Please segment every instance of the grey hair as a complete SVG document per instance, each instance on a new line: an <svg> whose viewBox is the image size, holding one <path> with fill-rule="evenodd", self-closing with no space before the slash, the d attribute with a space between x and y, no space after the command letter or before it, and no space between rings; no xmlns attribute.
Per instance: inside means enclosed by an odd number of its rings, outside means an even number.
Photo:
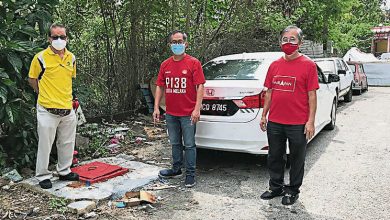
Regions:
<svg viewBox="0 0 390 220"><path fill-rule="evenodd" d="M168 41L169 43L172 39L172 36L178 33L181 33L183 36L183 40L186 41L187 41L187 34L185 32L178 30L176 30L174 31L169 34Z"/></svg>
<svg viewBox="0 0 390 220"><path fill-rule="evenodd" d="M303 36L303 31L298 27L294 25L290 25L288 26L280 32L280 43L282 40L283 34L293 29L297 31L298 35L298 39L300 43L301 42L303 41L304 34Z"/></svg>
<svg viewBox="0 0 390 220"><path fill-rule="evenodd" d="M65 30L66 35L67 33L67 29L63 24L57 23L53 23L50 27L48 31L48 35L50 38L52 29L59 28L64 28Z"/></svg>

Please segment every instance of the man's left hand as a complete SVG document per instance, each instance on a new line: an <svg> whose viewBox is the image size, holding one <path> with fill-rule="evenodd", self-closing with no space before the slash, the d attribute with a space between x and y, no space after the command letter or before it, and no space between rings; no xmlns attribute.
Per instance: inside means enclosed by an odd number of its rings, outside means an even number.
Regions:
<svg viewBox="0 0 390 220"><path fill-rule="evenodd" d="M313 138L315 131L314 122L307 122L305 125L305 129L304 134L306 134L306 139L309 140L312 138Z"/></svg>
<svg viewBox="0 0 390 220"><path fill-rule="evenodd" d="M199 121L200 117L200 110L195 109L192 113L191 116L191 120L193 124L195 124Z"/></svg>

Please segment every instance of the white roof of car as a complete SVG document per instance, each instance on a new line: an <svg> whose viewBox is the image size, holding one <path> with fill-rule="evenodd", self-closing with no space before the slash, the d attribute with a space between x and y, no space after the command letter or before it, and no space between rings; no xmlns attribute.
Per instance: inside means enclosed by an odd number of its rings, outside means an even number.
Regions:
<svg viewBox="0 0 390 220"><path fill-rule="evenodd" d="M218 58L213 59L213 61L222 60L236 60L247 59L251 59L260 60L258 59L265 60L275 60L283 56L283 52L257 52L255 53L245 53L229 55L217 57Z"/></svg>

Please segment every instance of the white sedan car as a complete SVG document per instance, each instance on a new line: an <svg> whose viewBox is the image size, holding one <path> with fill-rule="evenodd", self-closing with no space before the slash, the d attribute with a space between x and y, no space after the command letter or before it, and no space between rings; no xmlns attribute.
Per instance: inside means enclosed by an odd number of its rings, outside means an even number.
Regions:
<svg viewBox="0 0 390 220"><path fill-rule="evenodd" d="M197 147L211 149L226 151L241 152L255 154L268 154L268 144L266 132L261 132L259 123L261 118L262 108L264 102L262 90L267 71L272 62L283 56L283 52L261 52L259 53L247 53L224 56L216 58L205 64L203 68L206 79L204 100L201 115L201 121L197 124L196 141ZM323 72L318 67L318 73L320 88L317 92L318 102L315 124L317 134L324 128L333 129L335 125L336 115L336 93L334 89L331 89L329 82L336 82L340 78L336 75L330 76L327 83Z"/></svg>

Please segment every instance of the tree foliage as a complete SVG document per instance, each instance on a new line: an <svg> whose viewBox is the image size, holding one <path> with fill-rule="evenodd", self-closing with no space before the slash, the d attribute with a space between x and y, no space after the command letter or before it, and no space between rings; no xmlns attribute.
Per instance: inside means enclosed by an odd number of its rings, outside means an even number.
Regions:
<svg viewBox="0 0 390 220"><path fill-rule="evenodd" d="M27 84L27 76L30 63L33 56L44 44L46 34L51 21L56 1L50 0L20 0L16 1L10 0L2 0L0 6L0 113L0 168L5 165L6 161L19 167L32 165L35 159L37 142L36 123L36 117L33 111L33 107L35 103L35 98L32 91Z"/></svg>
<svg viewBox="0 0 390 220"><path fill-rule="evenodd" d="M384 0L289 0L285 1L273 0L154 0L147 1L137 0L68 0L62 2L58 10L58 19L69 26L73 38L71 44L79 60L79 68L78 91L84 102L87 114L92 115L134 110L140 104L137 89L138 83L147 83L152 76L156 75L160 63L169 56L166 38L169 32L176 29L185 30L189 35L190 46L187 52L204 62L219 55L247 52L278 50L278 34L282 28L290 24L295 24L303 28L307 39L323 43L326 48L328 41L333 41L336 49L341 54L354 45L368 51L371 43L371 27L380 24L383 14L379 7ZM61 16L65 11L68 16Z"/></svg>

